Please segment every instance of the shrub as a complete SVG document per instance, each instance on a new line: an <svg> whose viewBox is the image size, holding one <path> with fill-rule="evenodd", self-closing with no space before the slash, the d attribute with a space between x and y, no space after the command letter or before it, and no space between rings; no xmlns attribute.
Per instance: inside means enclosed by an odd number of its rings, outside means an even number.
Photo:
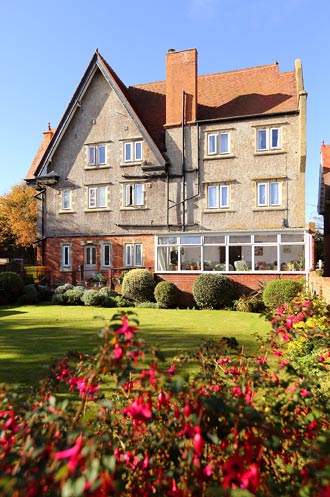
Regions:
<svg viewBox="0 0 330 497"><path fill-rule="evenodd" d="M129 307L133 307L135 305L128 299L127 299L120 295L118 295L114 297L114 301L115 301L117 307L125 308Z"/></svg>
<svg viewBox="0 0 330 497"><path fill-rule="evenodd" d="M67 283L66 284L59 286L55 289L55 295L62 294L63 294L68 290L70 290L75 288L74 285Z"/></svg>
<svg viewBox="0 0 330 497"><path fill-rule="evenodd" d="M162 307L156 302L149 302L145 301L147 302L143 302L137 303L135 304L135 308L152 308L157 309Z"/></svg>
<svg viewBox="0 0 330 497"><path fill-rule="evenodd" d="M192 292L197 305L202 309L219 309L232 306L235 294L232 280L225 276L220 274L201 274L196 279L194 283Z"/></svg>
<svg viewBox="0 0 330 497"><path fill-rule="evenodd" d="M248 312L259 313L264 310L264 305L262 299L262 292L255 292L248 294L239 296L239 299L234 301L234 309L239 312Z"/></svg>
<svg viewBox="0 0 330 497"><path fill-rule="evenodd" d="M67 290L64 294L65 299L68 305L82 305L83 303L81 299L84 292L84 289L79 286L72 289Z"/></svg>
<svg viewBox="0 0 330 497"><path fill-rule="evenodd" d="M6 302L10 303L15 302L21 293L23 289L23 281L21 276L13 272L0 272L0 290L2 290L3 297Z"/></svg>
<svg viewBox="0 0 330 497"><path fill-rule="evenodd" d="M153 294L155 283L153 276L148 270L144 269L133 269L126 273L123 279L122 290L122 295L127 298L131 299L138 302L152 301L154 296Z"/></svg>
<svg viewBox="0 0 330 497"><path fill-rule="evenodd" d="M67 302L65 295L65 293L54 293L52 297L52 302L57 305L65 305Z"/></svg>
<svg viewBox="0 0 330 497"><path fill-rule="evenodd" d="M18 299L18 303L21 305L32 305L37 303L38 301L38 292L36 286L33 284L28 284L23 287L22 293Z"/></svg>
<svg viewBox="0 0 330 497"><path fill-rule="evenodd" d="M48 302L52 300L53 291L46 285L39 285L37 286L38 298L39 302Z"/></svg>
<svg viewBox="0 0 330 497"><path fill-rule="evenodd" d="M289 302L302 290L302 284L300 281L288 279L278 279L268 282L265 286L262 296L263 301L266 307L273 309L279 306Z"/></svg>
<svg viewBox="0 0 330 497"><path fill-rule="evenodd" d="M99 306L102 299L102 296L100 296L98 290L94 290L90 289L92 290L84 290L81 297L81 301L83 302L85 306Z"/></svg>
<svg viewBox="0 0 330 497"><path fill-rule="evenodd" d="M166 281L160 281L156 286L154 290L154 296L156 301L161 307L166 308L171 308L176 306L178 297L178 289L174 283Z"/></svg>

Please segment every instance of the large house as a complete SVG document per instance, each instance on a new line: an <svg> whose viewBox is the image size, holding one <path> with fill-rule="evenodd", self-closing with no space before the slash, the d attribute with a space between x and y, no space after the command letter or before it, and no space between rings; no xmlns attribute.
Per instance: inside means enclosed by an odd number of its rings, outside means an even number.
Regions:
<svg viewBox="0 0 330 497"><path fill-rule="evenodd" d="M190 293L194 281L200 272L219 271L228 275L243 289L254 289L271 278L305 276L312 265L312 237L305 224L306 104L307 93L304 88L301 61L296 59L293 71L280 72L278 63L221 73L198 75L196 49L178 51L171 49L166 53L166 80L127 87L99 53L95 52L56 130L49 127L25 180L36 188L39 207L38 238L38 263L47 267L52 285L70 281L83 281L98 273L117 275L123 270L138 267L148 268L160 278L172 281L184 292Z"/></svg>
<svg viewBox="0 0 330 497"><path fill-rule="evenodd" d="M318 213L323 216L323 227L324 241L323 245L324 249L324 261L323 276L328 277L330 276L330 146L322 142L321 149L321 158L319 180Z"/></svg>

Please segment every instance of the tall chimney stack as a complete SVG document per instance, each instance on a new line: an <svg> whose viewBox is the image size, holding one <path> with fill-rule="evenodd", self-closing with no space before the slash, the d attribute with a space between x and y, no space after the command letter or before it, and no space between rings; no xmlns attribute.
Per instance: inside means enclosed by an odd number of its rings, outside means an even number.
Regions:
<svg viewBox="0 0 330 497"><path fill-rule="evenodd" d="M197 115L197 49L190 49L181 51L177 51L170 49L166 55L166 126L182 124L182 101L183 91L185 94L185 106L184 110L186 123L195 122Z"/></svg>

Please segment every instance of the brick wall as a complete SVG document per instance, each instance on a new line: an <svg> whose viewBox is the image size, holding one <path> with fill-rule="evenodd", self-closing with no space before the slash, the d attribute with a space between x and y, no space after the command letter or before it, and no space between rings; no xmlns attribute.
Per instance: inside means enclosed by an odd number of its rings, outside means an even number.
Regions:
<svg viewBox="0 0 330 497"><path fill-rule="evenodd" d="M313 271L309 273L309 277L308 286L310 291L314 293L318 294L323 297L328 304L330 304L330 277L325 277L318 275L316 271Z"/></svg>

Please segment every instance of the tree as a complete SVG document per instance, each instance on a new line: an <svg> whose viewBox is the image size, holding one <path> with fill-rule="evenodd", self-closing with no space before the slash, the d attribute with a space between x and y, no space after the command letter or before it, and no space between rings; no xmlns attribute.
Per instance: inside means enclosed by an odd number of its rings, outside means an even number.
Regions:
<svg viewBox="0 0 330 497"><path fill-rule="evenodd" d="M23 182L13 186L10 192L0 196L0 244L13 244L17 247L22 247L26 249L32 249L36 236L37 212L36 200L34 196L35 192L33 188L29 187Z"/></svg>

